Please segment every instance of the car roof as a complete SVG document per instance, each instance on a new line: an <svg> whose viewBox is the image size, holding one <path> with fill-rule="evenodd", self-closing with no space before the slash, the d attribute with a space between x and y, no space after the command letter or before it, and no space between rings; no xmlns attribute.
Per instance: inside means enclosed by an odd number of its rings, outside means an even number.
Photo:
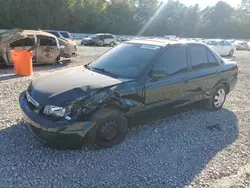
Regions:
<svg viewBox="0 0 250 188"><path fill-rule="evenodd" d="M55 36L54 35L44 31L38 30L23 30L23 33L26 35L41 35L55 38Z"/></svg>
<svg viewBox="0 0 250 188"><path fill-rule="evenodd" d="M220 39L209 39L206 41L214 41L217 42L224 41L226 40Z"/></svg>
<svg viewBox="0 0 250 188"><path fill-rule="evenodd" d="M205 44L200 42L196 42L184 40L172 40L166 39L152 38L154 39L150 38L142 38L140 39L135 39L125 42L127 43L144 44L150 45L154 45L164 47L168 45L179 44L198 44L205 45Z"/></svg>
<svg viewBox="0 0 250 188"><path fill-rule="evenodd" d="M97 35L113 35L109 33L96 33L98 34L94 34Z"/></svg>
<svg viewBox="0 0 250 188"><path fill-rule="evenodd" d="M56 30L45 30L43 31L54 32L67 32L69 31Z"/></svg>

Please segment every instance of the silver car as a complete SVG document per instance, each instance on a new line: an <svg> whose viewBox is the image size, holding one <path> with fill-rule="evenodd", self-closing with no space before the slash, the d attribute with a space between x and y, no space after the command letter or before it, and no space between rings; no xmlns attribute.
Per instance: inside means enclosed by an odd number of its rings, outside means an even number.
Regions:
<svg viewBox="0 0 250 188"><path fill-rule="evenodd" d="M104 33L100 33L98 34L92 35L88 37L84 37L86 38L82 39L81 44L82 45L101 46L108 46L112 47L116 45L117 44L117 40L116 36L112 35L113 34Z"/></svg>

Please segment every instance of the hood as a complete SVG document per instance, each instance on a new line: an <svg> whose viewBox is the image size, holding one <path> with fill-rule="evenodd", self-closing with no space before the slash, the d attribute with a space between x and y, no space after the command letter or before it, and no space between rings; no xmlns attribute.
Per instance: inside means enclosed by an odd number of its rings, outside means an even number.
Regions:
<svg viewBox="0 0 250 188"><path fill-rule="evenodd" d="M33 81L30 86L28 90L32 98L37 102L42 105L51 105L64 106L68 104L77 100L82 100L92 95L105 88L123 83L130 81L131 80L118 79L114 78L88 70L81 66L82 67L77 67L55 72L51 74Z"/></svg>
<svg viewBox="0 0 250 188"><path fill-rule="evenodd" d="M24 30L20 29L11 29L13 30L9 30L5 32L0 35L0 43L7 43L11 41L19 40L20 39L29 37L24 33Z"/></svg>

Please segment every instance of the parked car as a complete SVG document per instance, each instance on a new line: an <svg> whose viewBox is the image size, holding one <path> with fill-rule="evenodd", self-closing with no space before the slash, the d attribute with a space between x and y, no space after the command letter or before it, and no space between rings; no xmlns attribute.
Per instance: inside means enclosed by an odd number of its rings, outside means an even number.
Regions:
<svg viewBox="0 0 250 188"><path fill-rule="evenodd" d="M117 43L117 39L114 35L110 34L105 34L99 33L101 34L96 34L83 39L82 38L81 45L101 46L110 46L112 47L116 45Z"/></svg>
<svg viewBox="0 0 250 188"><path fill-rule="evenodd" d="M73 44L76 46L77 45L72 36L68 31L64 31L50 30L43 30L46 32L50 33L54 35L58 38L63 39L68 41L73 42Z"/></svg>
<svg viewBox="0 0 250 188"><path fill-rule="evenodd" d="M72 44L72 43L66 41L62 44L65 46L61 46L59 41L57 37L49 33L41 31L35 30L31 30L13 29L0 34L0 63L4 64L8 66L13 64L11 56L11 50L20 49L33 50L33 64L51 64L55 63L62 57L70 57L75 54L76 54L76 50ZM72 50L67 50L69 48Z"/></svg>
<svg viewBox="0 0 250 188"><path fill-rule="evenodd" d="M228 56L232 57L233 56L235 51L236 51L235 45L225 40L208 40L207 42L206 40L206 44L215 50L219 55L224 56Z"/></svg>
<svg viewBox="0 0 250 188"><path fill-rule="evenodd" d="M81 67L77 67L53 73L47 76L32 81L27 90L22 93L19 100L22 111L29 128L35 137L42 142L50 146L54 147L58 144L62 145L72 143L81 145L83 141L87 141L95 146L107 148L113 146L122 142L126 136L128 129L128 123L130 118L134 116L139 112L159 106L168 105L178 107L199 101L203 101L206 108L210 110L217 110L222 108L228 93L233 90L237 82L238 70L236 62L223 59L212 49L205 44L188 42L163 40L135 40L122 43L109 51L92 63Z"/></svg>
<svg viewBox="0 0 250 188"><path fill-rule="evenodd" d="M247 50L250 51L250 42L247 42L248 48Z"/></svg>
<svg viewBox="0 0 250 188"><path fill-rule="evenodd" d="M71 34L67 31L63 31L51 30L44 30L44 31L52 34L59 38L62 38L68 40L73 40L73 38Z"/></svg>
<svg viewBox="0 0 250 188"><path fill-rule="evenodd" d="M247 50L248 49L248 45L246 41L235 41L235 43L234 43L236 47L237 50Z"/></svg>

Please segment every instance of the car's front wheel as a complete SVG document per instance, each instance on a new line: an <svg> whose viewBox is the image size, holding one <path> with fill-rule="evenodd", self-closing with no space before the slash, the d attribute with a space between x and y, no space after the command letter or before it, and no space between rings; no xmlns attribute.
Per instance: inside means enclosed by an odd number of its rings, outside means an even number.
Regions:
<svg viewBox="0 0 250 188"><path fill-rule="evenodd" d="M122 113L115 109L111 108L104 108L95 112L90 119L91 121L95 122L95 124L93 128L88 132L88 142L93 146L97 148L109 148L119 144L124 140L127 134L128 128L128 123L127 119Z"/></svg>
<svg viewBox="0 0 250 188"><path fill-rule="evenodd" d="M220 85L222 86L219 86L213 94L211 98L206 101L205 102L205 107L209 110L213 111L218 110L222 108L226 99L227 91L224 85Z"/></svg>

